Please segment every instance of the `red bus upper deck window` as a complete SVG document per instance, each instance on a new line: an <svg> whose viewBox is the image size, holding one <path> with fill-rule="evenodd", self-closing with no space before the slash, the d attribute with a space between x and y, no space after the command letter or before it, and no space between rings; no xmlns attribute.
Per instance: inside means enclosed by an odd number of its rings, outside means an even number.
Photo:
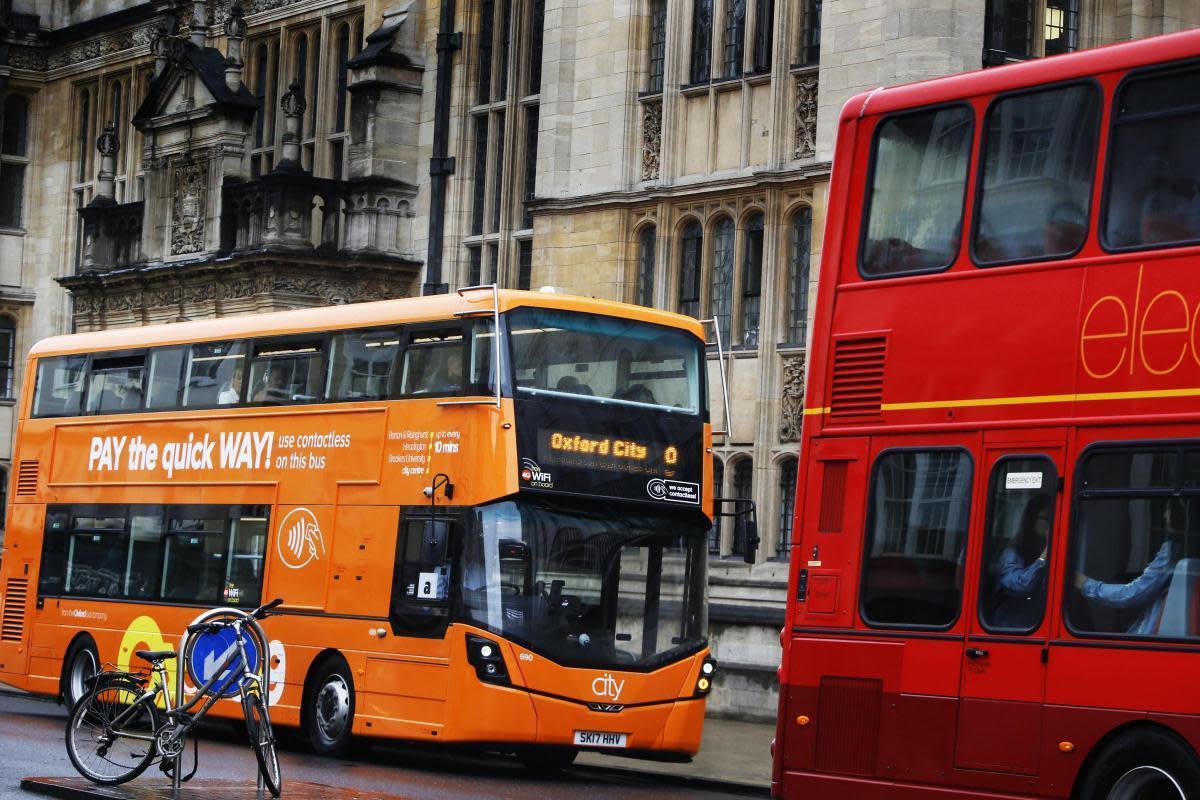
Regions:
<svg viewBox="0 0 1200 800"><path fill-rule="evenodd" d="M1089 83L1013 95L996 100L987 115L980 195L973 242L974 257L979 264L989 265L1066 256L1078 252L1086 237L1099 122L1099 91Z"/></svg>
<svg viewBox="0 0 1200 800"><path fill-rule="evenodd" d="M954 106L893 117L880 124L876 137L860 262L864 277L882 277L908 273L935 271L949 267L960 247L967 173L973 130L973 114L967 106Z"/></svg>
<svg viewBox="0 0 1200 800"><path fill-rule="evenodd" d="M1103 224L1104 244L1112 250L1188 244L1200 241L1200 151L1195 147L1200 138L1200 67L1196 67L1128 80L1119 90L1114 111L1114 126Z"/></svg>

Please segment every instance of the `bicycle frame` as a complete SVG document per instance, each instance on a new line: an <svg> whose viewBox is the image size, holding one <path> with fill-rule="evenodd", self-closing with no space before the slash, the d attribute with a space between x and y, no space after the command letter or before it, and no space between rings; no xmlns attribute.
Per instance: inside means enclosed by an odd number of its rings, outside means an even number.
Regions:
<svg viewBox="0 0 1200 800"><path fill-rule="evenodd" d="M153 701L162 693L164 700L164 710L169 724L174 723L179 726L172 734L172 740L176 741L187 735L193 725L205 716L214 704L222 698L222 694L209 692L218 681L234 681L234 676L225 676L225 672L240 658L242 665L242 674L236 678L240 694L244 692L250 683L256 684L261 692L261 679L249 669L246 655L242 620L236 620L229 624L235 629L236 650L228 655L208 681L197 690L195 697L179 706L174 708L166 669L160 662L152 667L153 678L152 687L139 696L128 708L116 717L108 727L119 729L138 706ZM128 738L138 740L157 740L158 730L149 737L121 733ZM204 704L197 712L191 712L203 700ZM177 654L179 660L183 654Z"/></svg>

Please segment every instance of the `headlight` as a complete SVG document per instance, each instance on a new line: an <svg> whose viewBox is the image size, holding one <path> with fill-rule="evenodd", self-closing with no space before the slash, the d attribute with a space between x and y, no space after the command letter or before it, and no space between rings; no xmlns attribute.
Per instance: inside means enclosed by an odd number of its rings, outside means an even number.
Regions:
<svg viewBox="0 0 1200 800"><path fill-rule="evenodd" d="M488 639L467 633L466 640L468 662L475 667L477 676L481 681L510 687L511 683L501 651L496 643Z"/></svg>
<svg viewBox="0 0 1200 800"><path fill-rule="evenodd" d="M699 677L696 685L695 692L695 696L706 696L711 690L716 668L716 663L714 659L710 658L706 658L702 664Z"/></svg>

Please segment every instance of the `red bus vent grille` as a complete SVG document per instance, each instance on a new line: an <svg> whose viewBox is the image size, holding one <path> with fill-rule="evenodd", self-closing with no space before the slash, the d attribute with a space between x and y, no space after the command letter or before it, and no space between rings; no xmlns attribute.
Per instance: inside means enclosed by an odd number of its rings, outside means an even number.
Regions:
<svg viewBox="0 0 1200 800"><path fill-rule="evenodd" d="M830 417L835 419L879 416L881 411L886 343L886 336L874 336L854 339L840 339L835 342L830 408Z"/></svg>
<svg viewBox="0 0 1200 800"><path fill-rule="evenodd" d="M21 641L23 633L25 608L28 594L28 580L15 578L8 580L3 603L2 622L0 622L0 641L10 641L17 642Z"/></svg>
<svg viewBox="0 0 1200 800"><path fill-rule="evenodd" d="M819 508L818 533L840 533L842 530L848 461L830 461L824 463L822 491Z"/></svg>
<svg viewBox="0 0 1200 800"><path fill-rule="evenodd" d="M36 494L39 474L39 462L35 460L26 460L19 463L16 495L32 495Z"/></svg>
<svg viewBox="0 0 1200 800"><path fill-rule="evenodd" d="M844 774L871 775L875 772L876 754L882 702L882 680L838 677L823 677L821 681L815 766L819 771Z"/></svg>

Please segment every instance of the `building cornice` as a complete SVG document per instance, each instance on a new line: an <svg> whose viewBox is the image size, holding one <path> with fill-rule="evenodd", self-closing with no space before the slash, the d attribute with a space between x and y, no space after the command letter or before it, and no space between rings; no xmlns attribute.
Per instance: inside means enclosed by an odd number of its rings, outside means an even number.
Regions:
<svg viewBox="0 0 1200 800"><path fill-rule="evenodd" d="M600 207L613 208L633 208L659 201L686 198L700 198L731 193L781 187L829 178L831 162L824 161L781 170L765 170L746 175L671 186L653 186L630 190L597 193L566 198L544 198L531 204L531 210L536 214L553 215Z"/></svg>

